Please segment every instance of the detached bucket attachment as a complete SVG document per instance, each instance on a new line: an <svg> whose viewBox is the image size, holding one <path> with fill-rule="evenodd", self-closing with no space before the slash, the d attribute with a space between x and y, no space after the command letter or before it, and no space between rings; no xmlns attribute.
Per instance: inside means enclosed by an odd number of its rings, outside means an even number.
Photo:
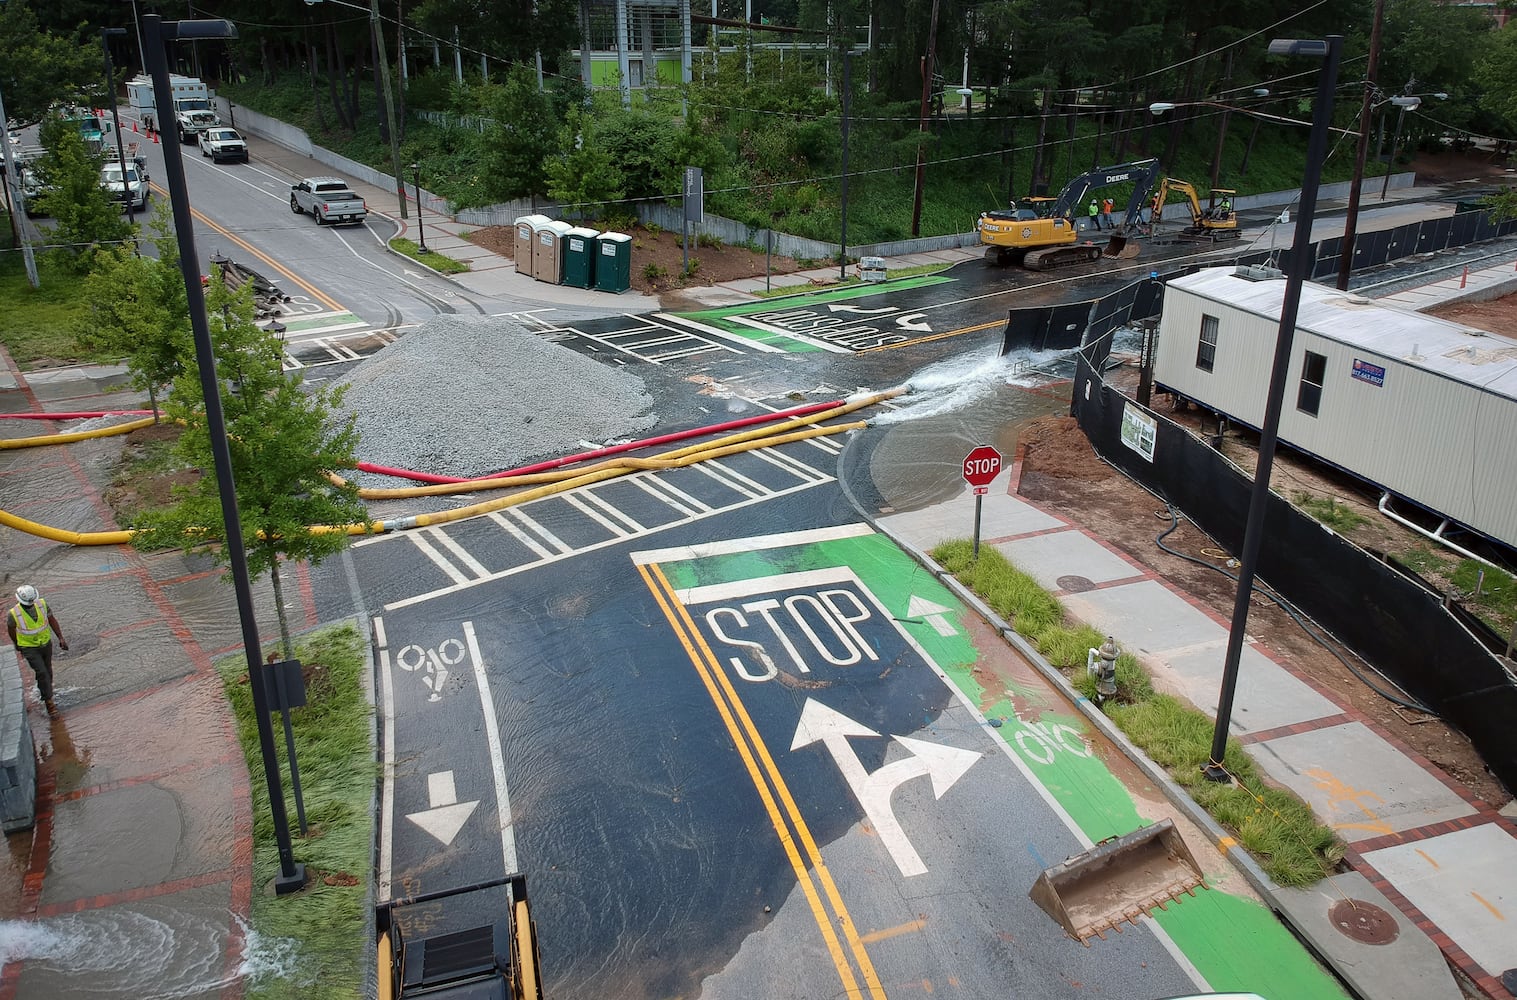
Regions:
<svg viewBox="0 0 1517 1000"><path fill-rule="evenodd" d="M1193 895L1196 888L1205 886L1198 864L1169 818L1157 823L1104 842L1041 873L1028 895L1073 937L1088 945L1088 939L1110 929L1120 930L1121 922L1135 922L1137 917L1184 894Z"/></svg>
<svg viewBox="0 0 1517 1000"><path fill-rule="evenodd" d="M1103 251L1102 257L1125 259L1134 259L1139 255L1140 245L1134 242L1130 242L1128 236L1124 234L1113 234Z"/></svg>

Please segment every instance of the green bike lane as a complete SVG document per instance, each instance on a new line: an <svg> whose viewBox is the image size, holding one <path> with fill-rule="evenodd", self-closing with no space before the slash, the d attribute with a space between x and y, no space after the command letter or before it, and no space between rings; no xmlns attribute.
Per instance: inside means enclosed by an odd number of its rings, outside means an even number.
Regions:
<svg viewBox="0 0 1517 1000"><path fill-rule="evenodd" d="M1114 746L1089 727L1064 694L1049 687L1035 671L1006 664L1017 656L944 586L886 537L860 525L833 529L834 538L801 531L792 544L784 538L755 539L746 551L741 543L694 548L684 558L665 557L659 565L676 593L750 586L749 593L763 593L766 580L853 579L867 600L877 601L893 621L866 623L861 615L852 616L854 635L870 639L869 627L899 629L960 702L976 711L985 731L1005 744L1072 832L1089 845L1153 823L1158 791L1148 786ZM1148 916L1214 991L1252 991L1269 1000L1308 1000L1346 997L1342 988L1218 855L1209 851L1210 864L1203 857L1207 887ZM1113 946L1109 939L1091 942L1095 949ZM1063 858L1045 858L1047 866Z"/></svg>

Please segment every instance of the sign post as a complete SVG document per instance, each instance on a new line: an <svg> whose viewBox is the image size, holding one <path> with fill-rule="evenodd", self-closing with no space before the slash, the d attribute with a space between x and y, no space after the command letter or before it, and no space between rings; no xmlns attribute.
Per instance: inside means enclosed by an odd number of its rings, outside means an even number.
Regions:
<svg viewBox="0 0 1517 1000"><path fill-rule="evenodd" d="M974 488L975 500L975 508L972 558L977 559L978 555L983 497L988 491L988 486L1000 472L1002 463L1002 456L994 447L983 445L975 448L964 458L962 466L962 477Z"/></svg>

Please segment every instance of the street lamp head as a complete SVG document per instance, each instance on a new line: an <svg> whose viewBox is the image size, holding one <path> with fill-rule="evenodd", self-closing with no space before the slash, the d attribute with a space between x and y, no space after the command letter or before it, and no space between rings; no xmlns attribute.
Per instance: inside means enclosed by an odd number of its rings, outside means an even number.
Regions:
<svg viewBox="0 0 1517 1000"><path fill-rule="evenodd" d="M1396 96L1390 98L1390 103L1402 109L1415 109L1421 106L1421 97L1411 96Z"/></svg>
<svg viewBox="0 0 1517 1000"><path fill-rule="evenodd" d="M1268 53L1272 55L1284 55L1309 56L1319 58L1325 57L1328 52L1328 43L1321 39L1273 39L1268 45Z"/></svg>
<svg viewBox="0 0 1517 1000"><path fill-rule="evenodd" d="M196 19L173 22L164 22L163 27L168 38L180 40L215 39L234 39L239 37L235 24L225 19Z"/></svg>
<svg viewBox="0 0 1517 1000"><path fill-rule="evenodd" d="M956 90L956 93L960 96L969 97L974 94L974 89L966 87L961 87Z"/></svg>
<svg viewBox="0 0 1517 1000"><path fill-rule="evenodd" d="M100 32L104 36L123 36L129 34L125 28L103 27Z"/></svg>
<svg viewBox="0 0 1517 1000"><path fill-rule="evenodd" d="M1253 95L1257 97L1265 97L1269 96L1271 92L1269 88L1260 87L1253 90Z"/></svg>
<svg viewBox="0 0 1517 1000"><path fill-rule="evenodd" d="M419 162L415 162L413 161L410 165L410 169L414 171L419 171L420 167Z"/></svg>
<svg viewBox="0 0 1517 1000"><path fill-rule="evenodd" d="M1433 97L1439 100L1447 100L1450 96L1444 92L1438 92L1431 95Z"/></svg>
<svg viewBox="0 0 1517 1000"><path fill-rule="evenodd" d="M1149 111L1155 115L1160 115L1168 111L1172 110L1177 106L1173 103L1167 102L1155 102L1150 104Z"/></svg>

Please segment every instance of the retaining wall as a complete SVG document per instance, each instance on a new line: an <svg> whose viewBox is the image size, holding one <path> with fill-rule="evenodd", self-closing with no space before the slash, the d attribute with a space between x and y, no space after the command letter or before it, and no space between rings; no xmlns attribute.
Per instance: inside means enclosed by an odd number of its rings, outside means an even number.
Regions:
<svg viewBox="0 0 1517 1000"><path fill-rule="evenodd" d="M0 654L0 828L7 834L31 829L35 823L36 791L36 758L33 738L28 722L18 656Z"/></svg>

